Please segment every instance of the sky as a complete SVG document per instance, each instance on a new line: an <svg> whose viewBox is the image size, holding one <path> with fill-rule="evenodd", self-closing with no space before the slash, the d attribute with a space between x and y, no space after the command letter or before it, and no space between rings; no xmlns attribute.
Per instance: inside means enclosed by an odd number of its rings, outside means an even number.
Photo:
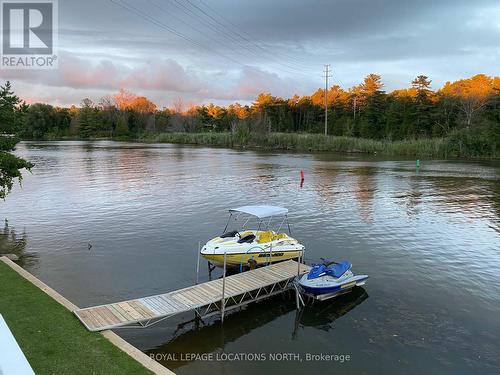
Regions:
<svg viewBox="0 0 500 375"><path fill-rule="evenodd" d="M249 103L261 92L270 92L274 95L288 98L295 94L308 95L325 84L323 76L324 64L330 64L332 71L330 82L346 89L361 82L367 74L376 73L381 75L387 91L407 87L415 76L425 73L432 81L432 87L438 89L443 83L482 73L494 76L500 74L500 2L496 0L257 0L250 1L215 0L59 0L58 70L0 70L0 81L10 79L16 93L29 103L44 102L59 106L78 105L86 96L95 102L105 95L112 95L122 88L150 98L161 108L180 100L186 105L212 102L222 105L232 102Z"/></svg>

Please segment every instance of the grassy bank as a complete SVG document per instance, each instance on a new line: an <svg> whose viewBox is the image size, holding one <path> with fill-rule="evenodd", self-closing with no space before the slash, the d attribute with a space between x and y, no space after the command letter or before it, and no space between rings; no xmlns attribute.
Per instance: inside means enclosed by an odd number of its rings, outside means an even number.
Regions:
<svg viewBox="0 0 500 375"><path fill-rule="evenodd" d="M449 158L500 157L500 149L495 142L485 137L473 137L466 134L454 134L445 138L438 138L395 141L385 141L350 137L326 136L319 134L275 133L265 134L255 133L237 134L209 132L211 133L165 133L144 138L145 141L183 144L203 145L238 148L256 148L282 150L313 151L322 151L348 153L375 153L384 155Z"/></svg>
<svg viewBox="0 0 500 375"><path fill-rule="evenodd" d="M38 288L26 280L0 260L0 311L36 374L153 374L108 341L101 334L88 332L72 313Z"/></svg>

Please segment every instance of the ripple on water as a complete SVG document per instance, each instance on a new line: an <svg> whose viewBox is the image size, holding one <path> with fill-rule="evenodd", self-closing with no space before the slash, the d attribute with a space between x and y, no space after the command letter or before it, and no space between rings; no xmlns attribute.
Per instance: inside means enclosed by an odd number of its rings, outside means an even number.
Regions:
<svg viewBox="0 0 500 375"><path fill-rule="evenodd" d="M33 142L19 145L17 152L35 162L34 174L26 174L22 189L16 186L0 209L11 225L26 232L25 254L37 254L26 267L81 306L153 294L189 285L193 281L198 243L219 234L225 224L227 208L246 204L269 203L289 207L293 234L307 246L306 259L317 262L320 257L351 260L355 271L369 274L368 299L339 317L316 310L307 317L307 326L292 341L288 324L294 320L289 311L265 315L267 304L259 304L252 314L266 317L258 327L250 327L244 332L239 328L244 322L237 317L231 341L220 340L220 346L256 351L273 346L303 352L317 347L316 342L343 344L338 349L350 350L359 360L351 364L353 372L409 372L422 357L428 359L437 373L477 372L492 373L500 371L496 354L500 351L494 332L500 332L500 236L500 166L494 162L422 161L422 168L417 172L413 161L394 161L355 156L345 157L327 154L286 154L163 145L104 142ZM146 349L163 342L167 351L178 319L143 333L129 333L129 339ZM183 364L178 370L185 373L195 372L196 364ZM187 341L192 350L202 350L202 343L194 339ZM255 364L239 364L244 372L255 371ZM305 184L300 186L299 169L305 170Z"/></svg>

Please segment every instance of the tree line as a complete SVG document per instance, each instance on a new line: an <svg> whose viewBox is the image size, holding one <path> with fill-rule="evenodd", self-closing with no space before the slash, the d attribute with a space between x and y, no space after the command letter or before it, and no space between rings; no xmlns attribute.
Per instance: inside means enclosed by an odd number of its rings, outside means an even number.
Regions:
<svg viewBox="0 0 500 375"><path fill-rule="evenodd" d="M211 104L185 107L179 98L171 108L158 108L151 100L123 89L114 95L102 97L95 103L87 98L82 100L81 105L64 108L42 103L27 104L14 94L8 81L0 87L0 200L10 191L14 179L21 177L20 170L31 168L32 164L11 154L19 139L55 139L68 137L81 138L110 137L135 139L163 133L180 133L221 132L243 135L247 138L256 133L261 134L260 139L267 133L322 133L324 129L325 90L319 89L310 95L302 96L295 95L287 99L275 96L270 93L260 93L251 105L232 104L224 107ZM437 90L432 90L431 79L421 74L411 81L408 88L386 92L380 75L370 73L361 83L346 90L336 85L330 87L327 92L328 108L328 133L332 135L388 141L446 138L448 142L459 144L474 151L468 154L486 156L497 155L500 142L500 78L479 74L469 78L447 83Z"/></svg>
<svg viewBox="0 0 500 375"><path fill-rule="evenodd" d="M137 95L122 89L117 94L101 98L97 103L85 98L79 107L62 108L41 103L17 105L13 123L17 134L26 139L70 137L136 137L164 132L178 132L227 131L320 133L324 131L325 89L320 89L308 96L294 96L287 99L275 96L270 93L260 93L251 105L232 104L224 107L213 104L185 107L181 100L176 100L171 108L159 108L146 97ZM500 78L479 74L469 78L447 83L438 90L431 90L431 80L423 74L412 80L408 88L386 92L380 76L376 74L369 74L362 83L347 90L335 85L328 89L328 133L332 135L392 140L438 137L444 137L456 129L466 129L477 128L495 130L500 122Z"/></svg>

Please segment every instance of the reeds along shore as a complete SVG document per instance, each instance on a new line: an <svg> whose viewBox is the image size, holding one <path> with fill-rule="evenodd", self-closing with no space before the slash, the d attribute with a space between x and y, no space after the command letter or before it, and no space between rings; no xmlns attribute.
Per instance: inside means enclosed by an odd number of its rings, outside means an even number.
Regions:
<svg viewBox="0 0 500 375"><path fill-rule="evenodd" d="M485 137L479 137L463 133L454 133L447 137L443 138L420 139L395 141L377 140L340 136L326 136L319 134L273 133L250 133L208 132L206 133L164 133L142 139L147 142L153 142L200 145L237 148L259 148L264 149L333 152L356 153L425 157L450 158L473 158L477 157L495 158L500 157L500 146L492 139Z"/></svg>

